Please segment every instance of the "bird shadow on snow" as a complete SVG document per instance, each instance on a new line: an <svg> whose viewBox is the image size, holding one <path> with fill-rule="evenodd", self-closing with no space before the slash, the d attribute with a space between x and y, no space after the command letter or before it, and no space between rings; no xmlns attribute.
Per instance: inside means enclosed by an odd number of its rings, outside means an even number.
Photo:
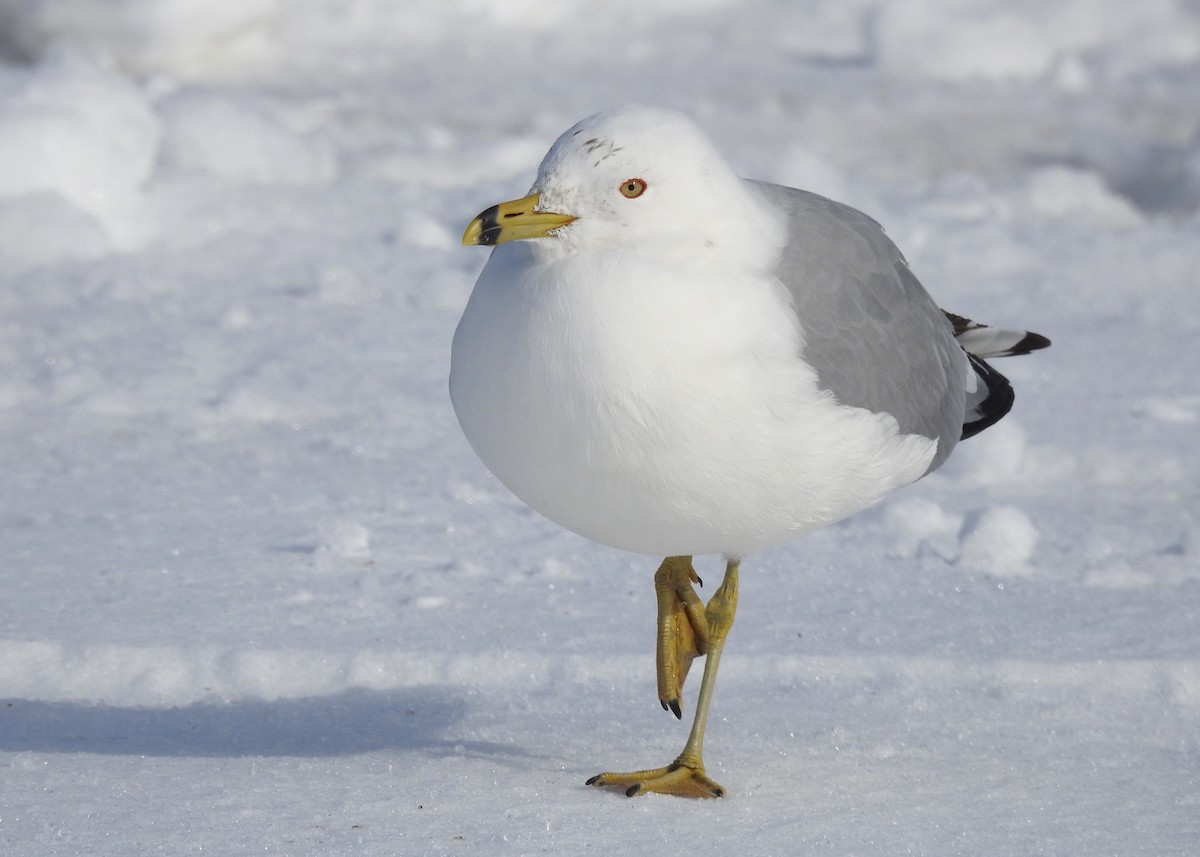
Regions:
<svg viewBox="0 0 1200 857"><path fill-rule="evenodd" d="M444 735L463 715L467 705L441 687L416 687L389 691L354 689L330 696L265 701L207 702L167 709L13 699L0 700L0 751L30 751L185 757L284 756L323 757L389 749L418 751L435 755L526 756L521 748L487 742L455 740Z"/></svg>

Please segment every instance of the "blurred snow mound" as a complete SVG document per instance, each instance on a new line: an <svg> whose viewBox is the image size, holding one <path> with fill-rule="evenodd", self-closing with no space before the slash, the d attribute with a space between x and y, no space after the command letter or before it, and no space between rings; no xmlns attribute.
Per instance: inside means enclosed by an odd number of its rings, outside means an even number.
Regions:
<svg viewBox="0 0 1200 857"><path fill-rule="evenodd" d="M206 174L239 182L273 184L302 184L332 180L337 174L337 155L328 143L291 129L284 122L249 104L236 100L192 91L164 101L162 111L166 129L163 151L163 166L169 169Z"/></svg>
<svg viewBox="0 0 1200 857"><path fill-rule="evenodd" d="M983 573L1001 577L1028 576L1034 572L1029 564L1038 543L1038 530L1026 513L1012 506L1001 505L968 514L955 513L928 499L917 497L890 503L883 512L883 523L891 539L891 553L906 559L931 554L970 573Z"/></svg>
<svg viewBox="0 0 1200 857"><path fill-rule="evenodd" d="M1200 395L1182 395L1170 398L1162 397L1148 398L1136 404L1133 411L1134 415L1167 424L1176 425L1189 425L1200 421Z"/></svg>
<svg viewBox="0 0 1200 857"><path fill-rule="evenodd" d="M49 192L58 196L95 218L118 248L136 241L138 229L128 216L155 167L162 127L142 92L128 80L98 64L87 55L65 47L54 51L38 66L30 70L0 70L0 172L0 200ZM94 230L86 222L78 230L85 248L95 249ZM17 237L6 233L2 243L12 252Z"/></svg>
<svg viewBox="0 0 1200 857"><path fill-rule="evenodd" d="M1075 217L1116 226L1132 226L1141 223L1144 219L1140 211L1126 199L1112 191L1101 177L1092 172L1064 167L1048 167L1037 171L1032 175L1026 193L1033 212L1052 217Z"/></svg>
<svg viewBox="0 0 1200 857"><path fill-rule="evenodd" d="M162 72L189 78L257 72L274 66L322 68L348 74L395 63L398 57L453 40L461 54L493 48L498 29L548 42L547 35L578 26L594 34L595 45L609 45L613 36L629 58L639 60L659 50L650 39L631 38L628 21L636 20L641 30L656 22L711 15L757 36L763 19L772 23L761 35L776 39L783 50L814 59L871 63L902 77L1020 79L1046 78L1060 88L1075 91L1092 86L1092 68L1119 76L1195 61L1200 55L1200 22L1188 0L1145 0L1139 3L1097 3L1093 0L1071 0L1050 4L1035 0L884 3L873 0L763 3L770 11L754 16L729 0L672 0L651 4L630 0L598 4L547 3L542 0L464 0L443 4L396 3L392 0L361 0L352 4L323 0L83 0L0 0L0 46L15 56L36 60L56 40L68 39L101 54L123 68L137 73Z"/></svg>
<svg viewBox="0 0 1200 857"><path fill-rule="evenodd" d="M1033 573L1028 563L1038 543L1038 530L1026 513L1012 506L997 506L987 510L966 525L963 535L960 563L968 569L980 571L1001 577L1028 576Z"/></svg>
<svg viewBox="0 0 1200 857"><path fill-rule="evenodd" d="M1002 577L1027 576L1034 572L1029 564L1038 543L1038 530L1026 513L1012 506L998 505L966 515L948 511L936 502L920 497L905 499L888 505L883 512L883 523L892 541L891 552L903 558L917 557L930 553L971 573L983 573Z"/></svg>
<svg viewBox="0 0 1200 857"><path fill-rule="evenodd" d="M877 24L880 65L895 73L953 80L968 78L1027 80L1053 76L1069 90L1087 86L1080 59L1120 63L1108 71L1121 76L1151 67L1194 62L1200 55L1200 19L1191 16L1192 26L1180 26L1180 20L1189 18L1189 6L1181 0L1153 0L1124 4L1098 4L1091 0L1068 0L1056 3L1027 0L999 4L988 0L960 0L950 3L883 3Z"/></svg>
<svg viewBox="0 0 1200 857"><path fill-rule="evenodd" d="M927 550L932 552L947 562L954 562L960 553L959 535L964 519L963 515L948 512L934 501L919 497L914 497L897 501L886 506L883 515L883 521L892 538L892 551L900 557L911 558Z"/></svg>
<svg viewBox="0 0 1200 857"><path fill-rule="evenodd" d="M41 0L36 3L0 0L0 13L8 24L2 38L10 52L28 59L37 59L51 45L64 37L107 58L126 69L137 72L164 70L180 73L201 73L212 69L254 63L269 54L263 26L279 11L279 0L108 0L100 4L91 0Z"/></svg>
<svg viewBox="0 0 1200 857"><path fill-rule="evenodd" d="M627 21L635 17L641 27L657 18L702 14L713 7L730 6L730 0L673 0L651 4L633 0L618 0L603 4L548 3L543 0L457 0L453 3L399 3L394 0L360 0L350 3L324 0L85 0L0 0L0 48L27 61L37 60L53 43L64 39L98 53L123 69L138 74L161 72L185 78L226 78L281 67L315 67L349 74L394 63L396 58L428 50L427 46L454 43L460 52L495 47L497 28L541 37L586 18L592 31L627 35Z"/></svg>
<svg viewBox="0 0 1200 857"><path fill-rule="evenodd" d="M337 556L344 558L368 558L370 554L370 534L367 527L356 521L341 518L322 521L318 524L318 532L323 546Z"/></svg>

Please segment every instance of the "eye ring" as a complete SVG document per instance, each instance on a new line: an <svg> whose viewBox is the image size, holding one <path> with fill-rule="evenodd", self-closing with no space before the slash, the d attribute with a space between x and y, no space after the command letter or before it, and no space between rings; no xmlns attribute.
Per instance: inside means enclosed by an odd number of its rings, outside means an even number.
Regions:
<svg viewBox="0 0 1200 857"><path fill-rule="evenodd" d="M639 178L630 178L621 183L619 187L620 191L626 198L633 199L639 197L645 192L647 185L643 179Z"/></svg>

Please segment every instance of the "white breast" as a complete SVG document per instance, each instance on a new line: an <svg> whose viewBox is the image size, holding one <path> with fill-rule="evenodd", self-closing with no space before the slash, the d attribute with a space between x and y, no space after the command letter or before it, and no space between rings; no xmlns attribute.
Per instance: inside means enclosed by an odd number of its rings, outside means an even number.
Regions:
<svg viewBox="0 0 1200 857"><path fill-rule="evenodd" d="M934 455L935 441L899 433L892 417L840 405L818 388L816 375L803 361L799 330L780 285L766 277L737 277L709 267L660 266L633 253L576 254L549 262L539 262L524 244L498 247L479 279L454 337L450 392L462 430L481 459L508 488L539 513L591 539L620 548L656 555L720 553L734 558L807 532L864 508L890 490L920 477Z"/></svg>

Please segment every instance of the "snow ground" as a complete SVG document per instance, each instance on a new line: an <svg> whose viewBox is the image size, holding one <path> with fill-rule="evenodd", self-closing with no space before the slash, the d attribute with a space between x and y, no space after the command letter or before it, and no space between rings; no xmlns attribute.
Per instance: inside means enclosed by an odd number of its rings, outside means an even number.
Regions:
<svg viewBox="0 0 1200 857"><path fill-rule="evenodd" d="M0 635L0 842L9 854L637 854L689 845L697 854L1192 855L1200 837L1200 395L1196 291L1200 252L1200 8L1187 0L962 2L706 2L394 3L0 0ZM881 219L931 291L949 308L986 322L1026 325L1053 338L1052 350L1002 364L1019 391L1014 414L958 451L945 469L861 516L745 562L740 612L722 670L707 747L710 770L732 793L718 802L623 798L582 786L598 770L664 763L678 751L687 729L662 713L653 694L651 559L593 546L526 511L476 461L458 432L445 392L450 336L485 253L457 247L461 228L483 206L524 193L543 152L562 129L597 109L633 100L677 106L698 118L744 174L833 194Z"/></svg>

